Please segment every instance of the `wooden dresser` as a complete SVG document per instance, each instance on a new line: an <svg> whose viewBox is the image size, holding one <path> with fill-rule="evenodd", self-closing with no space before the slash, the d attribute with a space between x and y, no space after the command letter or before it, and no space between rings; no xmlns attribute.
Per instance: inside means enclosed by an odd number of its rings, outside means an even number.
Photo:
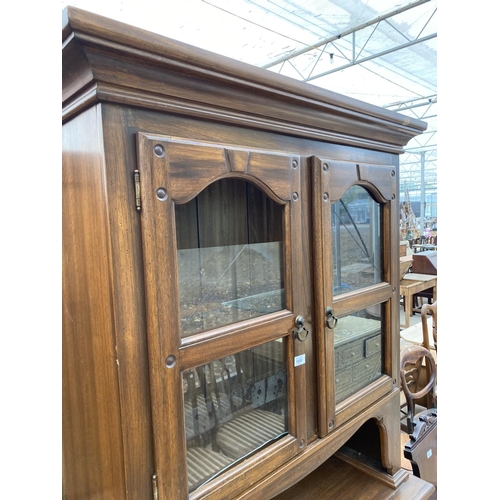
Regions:
<svg viewBox="0 0 500 500"><path fill-rule="evenodd" d="M408 140L425 130L425 123L74 8L63 11L63 499L103 499L118 500L217 499L318 498L309 484L310 497L300 493L304 481L331 485L332 493L348 481L354 489L376 492L376 498L428 498L433 487L401 470L399 419L399 261L398 160Z"/></svg>

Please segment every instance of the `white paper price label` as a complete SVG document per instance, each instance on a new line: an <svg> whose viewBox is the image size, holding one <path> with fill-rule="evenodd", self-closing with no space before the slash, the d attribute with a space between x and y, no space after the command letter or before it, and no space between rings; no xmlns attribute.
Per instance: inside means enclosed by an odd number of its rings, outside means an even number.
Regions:
<svg viewBox="0 0 500 500"><path fill-rule="evenodd" d="M303 355L296 356L294 359L294 366L296 367L305 364L305 354L301 354Z"/></svg>

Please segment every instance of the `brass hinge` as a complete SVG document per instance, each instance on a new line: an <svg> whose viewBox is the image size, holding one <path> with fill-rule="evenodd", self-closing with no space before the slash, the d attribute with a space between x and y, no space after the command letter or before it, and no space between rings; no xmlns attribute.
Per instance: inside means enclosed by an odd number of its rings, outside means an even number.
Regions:
<svg viewBox="0 0 500 500"><path fill-rule="evenodd" d="M140 175L138 170L135 170L134 173L135 193L135 202L136 210L139 211L141 210L141 196L140 179Z"/></svg>
<svg viewBox="0 0 500 500"><path fill-rule="evenodd" d="M152 477L153 498L153 500L158 500L158 491L157 476L155 473Z"/></svg>

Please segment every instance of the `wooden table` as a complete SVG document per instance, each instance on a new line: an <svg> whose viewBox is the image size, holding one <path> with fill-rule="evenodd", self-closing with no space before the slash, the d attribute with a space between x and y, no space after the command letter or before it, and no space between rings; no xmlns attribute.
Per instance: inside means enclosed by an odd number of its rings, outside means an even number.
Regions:
<svg viewBox="0 0 500 500"><path fill-rule="evenodd" d="M433 301L437 300L437 275L431 275L412 273L407 273L400 282L400 294L404 299L405 323L401 326L404 328L408 328L410 324L410 315L413 314L413 295L422 291L432 288L433 290Z"/></svg>

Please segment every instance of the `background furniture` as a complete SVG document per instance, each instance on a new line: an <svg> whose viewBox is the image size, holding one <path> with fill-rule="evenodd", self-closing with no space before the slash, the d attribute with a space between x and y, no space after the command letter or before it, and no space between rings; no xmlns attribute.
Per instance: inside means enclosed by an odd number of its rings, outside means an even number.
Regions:
<svg viewBox="0 0 500 500"><path fill-rule="evenodd" d="M437 275L437 254L436 247L432 247L429 245L422 245L423 251L415 254L412 266L412 272L418 274ZM437 299L433 295L433 290L424 290L415 294L413 299L414 303L414 307L419 308L419 301L423 302L423 299L427 299L427 303L432 303L432 301ZM437 237L432 237L432 239L437 239ZM415 253L419 250L415 249Z"/></svg>
<svg viewBox="0 0 500 500"><path fill-rule="evenodd" d="M405 346L401 352L401 382L406 401L406 422L402 422L402 429L409 434L410 439L405 446L404 456L411 461L413 473L437 486L437 400L435 391L437 380L437 373L435 361L431 353L424 346ZM417 402L424 403L425 407L420 406Z"/></svg>
<svg viewBox="0 0 500 500"><path fill-rule="evenodd" d="M414 429L404 449L404 457L411 461L413 474L432 484L437 488L437 409L430 409L419 413Z"/></svg>
<svg viewBox="0 0 500 500"><path fill-rule="evenodd" d="M344 461L351 477L357 477L352 460L336 454L340 448L353 450L356 463L367 459L360 481L374 491L382 484L383 499L408 490L410 478L400 467L399 402L399 367L398 156L407 142L426 128L421 122L70 7L63 15L63 495L68 500L80 498L134 499L271 498L292 488L335 455ZM427 498L433 487L413 477L410 489L415 498ZM350 390L342 392L344 377Z"/></svg>
<svg viewBox="0 0 500 500"><path fill-rule="evenodd" d="M434 348L437 353L437 300L432 304L424 304L421 310L422 320L423 342L423 346L429 350L431 345L430 339L431 339L429 332L428 317L429 315L432 319L432 328L431 332L432 336L432 341Z"/></svg>
<svg viewBox="0 0 500 500"><path fill-rule="evenodd" d="M401 326L405 328L409 327L410 321L410 316L414 313L413 300L414 296L423 291L432 290L432 295L436 301L437 299L437 276L413 273L407 273L400 282L400 294L403 298L405 317L405 323Z"/></svg>
<svg viewBox="0 0 500 500"><path fill-rule="evenodd" d="M401 366L400 373L402 390L406 400L406 420L402 426L403 430L409 434L413 432L414 427L417 420L416 415L425 410L437 407L436 389L437 379L437 373L435 360L430 351L422 346L404 346L401 351Z"/></svg>
<svg viewBox="0 0 500 500"><path fill-rule="evenodd" d="M415 253L436 252L437 250L437 245L432 243L425 243L423 244L414 244L412 245L412 249ZM424 271L420 271L418 272L422 272Z"/></svg>
<svg viewBox="0 0 500 500"><path fill-rule="evenodd" d="M413 263L413 256L411 255L408 255L400 257L400 279L401 281L404 277L409 271Z"/></svg>

